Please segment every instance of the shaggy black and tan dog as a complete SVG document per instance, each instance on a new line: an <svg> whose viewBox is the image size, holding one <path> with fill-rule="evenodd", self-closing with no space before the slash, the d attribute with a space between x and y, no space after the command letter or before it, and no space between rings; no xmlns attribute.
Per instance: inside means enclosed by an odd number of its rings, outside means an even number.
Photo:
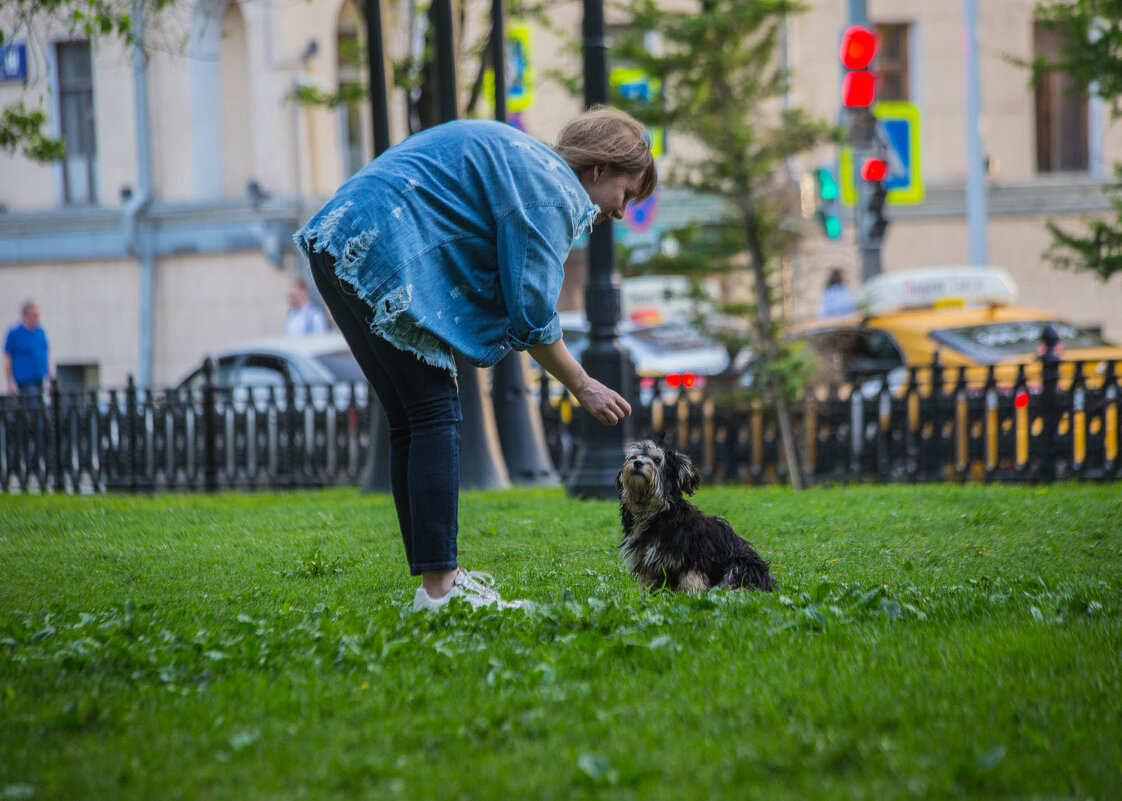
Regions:
<svg viewBox="0 0 1122 801"><path fill-rule="evenodd" d="M737 535L725 519L705 514L683 498L683 494L693 494L700 482L700 476L687 455L661 447L648 440L630 445L624 464L617 477L623 533L619 549L626 566L652 592L663 587L684 592L698 592L714 587L733 589L748 587L771 591L776 585L768 565L746 541Z"/></svg>

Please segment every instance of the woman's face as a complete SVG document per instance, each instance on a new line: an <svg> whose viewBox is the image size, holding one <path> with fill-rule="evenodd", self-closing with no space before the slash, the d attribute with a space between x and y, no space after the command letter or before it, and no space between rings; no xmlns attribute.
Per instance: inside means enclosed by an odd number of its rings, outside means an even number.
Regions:
<svg viewBox="0 0 1122 801"><path fill-rule="evenodd" d="M596 166L585 171L581 177L581 182L590 197L591 201L599 206L601 210L593 224L599 224L610 218L621 219L628 203L638 195L642 177L617 170L611 166L605 167Z"/></svg>

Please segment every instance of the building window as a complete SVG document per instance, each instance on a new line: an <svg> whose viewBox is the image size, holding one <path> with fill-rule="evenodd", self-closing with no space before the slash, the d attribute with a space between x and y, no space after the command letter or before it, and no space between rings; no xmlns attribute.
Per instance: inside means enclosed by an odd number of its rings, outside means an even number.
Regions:
<svg viewBox="0 0 1122 801"><path fill-rule="evenodd" d="M363 167L369 159L373 146L373 135L368 96L366 89L366 53L363 17L355 0L344 0L338 12L336 35L336 61L338 80L338 118L343 178L348 178Z"/></svg>
<svg viewBox="0 0 1122 801"><path fill-rule="evenodd" d="M910 101L909 42L910 25L906 23L877 24L876 29L879 43L875 60L872 68L877 77L876 95L879 100L896 101Z"/></svg>
<svg viewBox="0 0 1122 801"><path fill-rule="evenodd" d="M338 32L338 55L340 111L340 121L343 137L343 159L344 177L348 178L367 164L363 118L363 103L356 98L362 96L363 77L362 73L363 57L363 46L356 29L341 28Z"/></svg>
<svg viewBox="0 0 1122 801"><path fill-rule="evenodd" d="M61 391L86 391L98 389L100 380L100 364L96 363L56 363L56 377Z"/></svg>
<svg viewBox="0 0 1122 801"><path fill-rule="evenodd" d="M63 165L63 190L64 202L70 204L92 204L97 202L96 181L96 154L91 53L89 42L68 42L57 44L56 51L58 68L59 114L61 134L65 147L65 157Z"/></svg>
<svg viewBox="0 0 1122 801"><path fill-rule="evenodd" d="M1084 171L1088 168L1089 135L1088 130L1088 89L1069 74L1056 72L1042 73L1035 87L1037 172ZM1067 34L1061 31L1048 29L1036 22L1034 29L1034 58L1055 61Z"/></svg>

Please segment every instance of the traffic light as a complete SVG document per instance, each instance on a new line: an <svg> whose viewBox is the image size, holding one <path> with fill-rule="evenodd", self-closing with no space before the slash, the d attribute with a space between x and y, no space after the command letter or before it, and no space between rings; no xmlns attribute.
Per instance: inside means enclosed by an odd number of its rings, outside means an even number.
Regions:
<svg viewBox="0 0 1122 801"><path fill-rule="evenodd" d="M817 187L817 203L816 216L822 226L826 236L830 239L835 240L841 237L842 229L839 198L840 192L838 183L833 173L828 167L822 166L815 171L815 175Z"/></svg>
<svg viewBox="0 0 1122 801"><path fill-rule="evenodd" d="M846 72L843 79L842 92L843 105L848 108L860 108L872 106L875 95L875 77L867 68L875 56L877 43L875 35L869 29L859 25L852 25L843 34L839 55Z"/></svg>
<svg viewBox="0 0 1122 801"><path fill-rule="evenodd" d="M861 173L861 177L866 181L878 182L883 181L887 174L887 165L884 160L874 156L867 159L862 166Z"/></svg>
<svg viewBox="0 0 1122 801"><path fill-rule="evenodd" d="M880 249L889 222L885 214L887 165L885 143L871 111L875 98L876 78L868 68L877 53L877 37L870 29L860 25L852 25L843 32L839 55L844 71L842 87L842 104L846 108L849 125L849 140L853 150L855 167L860 164L859 179L855 180L857 195L857 205L855 211L856 239L860 248L867 250Z"/></svg>
<svg viewBox="0 0 1122 801"><path fill-rule="evenodd" d="M858 245L862 248L879 248L883 243L888 223L885 208L887 192L884 180L887 170L885 162L875 156L867 159L863 165L861 171L863 180L857 182L858 206L856 212Z"/></svg>

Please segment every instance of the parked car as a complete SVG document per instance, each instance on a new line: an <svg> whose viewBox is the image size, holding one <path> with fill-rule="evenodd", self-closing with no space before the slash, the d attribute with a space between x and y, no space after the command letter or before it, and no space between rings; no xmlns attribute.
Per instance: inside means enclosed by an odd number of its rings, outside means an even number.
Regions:
<svg viewBox="0 0 1122 801"><path fill-rule="evenodd" d="M634 319L622 321L617 328L620 345L630 356L639 377L640 400L648 404L656 392L668 396L676 396L681 390L701 390L710 378L725 371L730 363L728 351L722 344L700 332L682 319L663 319L660 315L637 312ZM578 361L589 342L590 324L583 311L566 311L559 314L564 340L568 349ZM550 386L551 397L558 398L562 391L561 385L551 379Z"/></svg>
<svg viewBox="0 0 1122 801"><path fill-rule="evenodd" d="M214 364L213 382L218 386L230 389L234 403L244 403L251 397L259 403L266 398L271 390L277 399L283 399L287 382L299 387L312 386L312 399L318 404L325 402L330 385L335 404L341 408L350 403L352 386L357 401L364 402L369 391L366 380L342 336L336 332L300 337L277 337L248 341L223 348L210 355ZM177 384L177 388L200 392L206 379L201 364L190 372Z"/></svg>
<svg viewBox="0 0 1122 801"><path fill-rule="evenodd" d="M813 383L858 384L865 395L880 392L882 376L887 375L891 390L898 391L908 380L909 367L928 368L938 352L947 386L956 381L960 365L966 367L967 387L976 392L984 386L991 364L1000 387L1011 388L1022 364L1030 388L1040 385L1041 367L1039 357L1045 325L1052 325L1061 339L1058 349L1065 363L1061 367L1061 378L1071 380L1074 361L1089 361L1084 376L1090 387L1101 381L1108 362L1122 360L1122 348L1112 345L1095 332L1079 328L1050 311L1015 306L1016 286L1007 272L998 268L948 267L891 273L875 277L863 286L858 298L858 313L852 316L822 319L795 328L790 336L805 343L819 364ZM929 380L929 370L921 368L916 377L922 383ZM747 369L742 383L751 384L753 371Z"/></svg>

